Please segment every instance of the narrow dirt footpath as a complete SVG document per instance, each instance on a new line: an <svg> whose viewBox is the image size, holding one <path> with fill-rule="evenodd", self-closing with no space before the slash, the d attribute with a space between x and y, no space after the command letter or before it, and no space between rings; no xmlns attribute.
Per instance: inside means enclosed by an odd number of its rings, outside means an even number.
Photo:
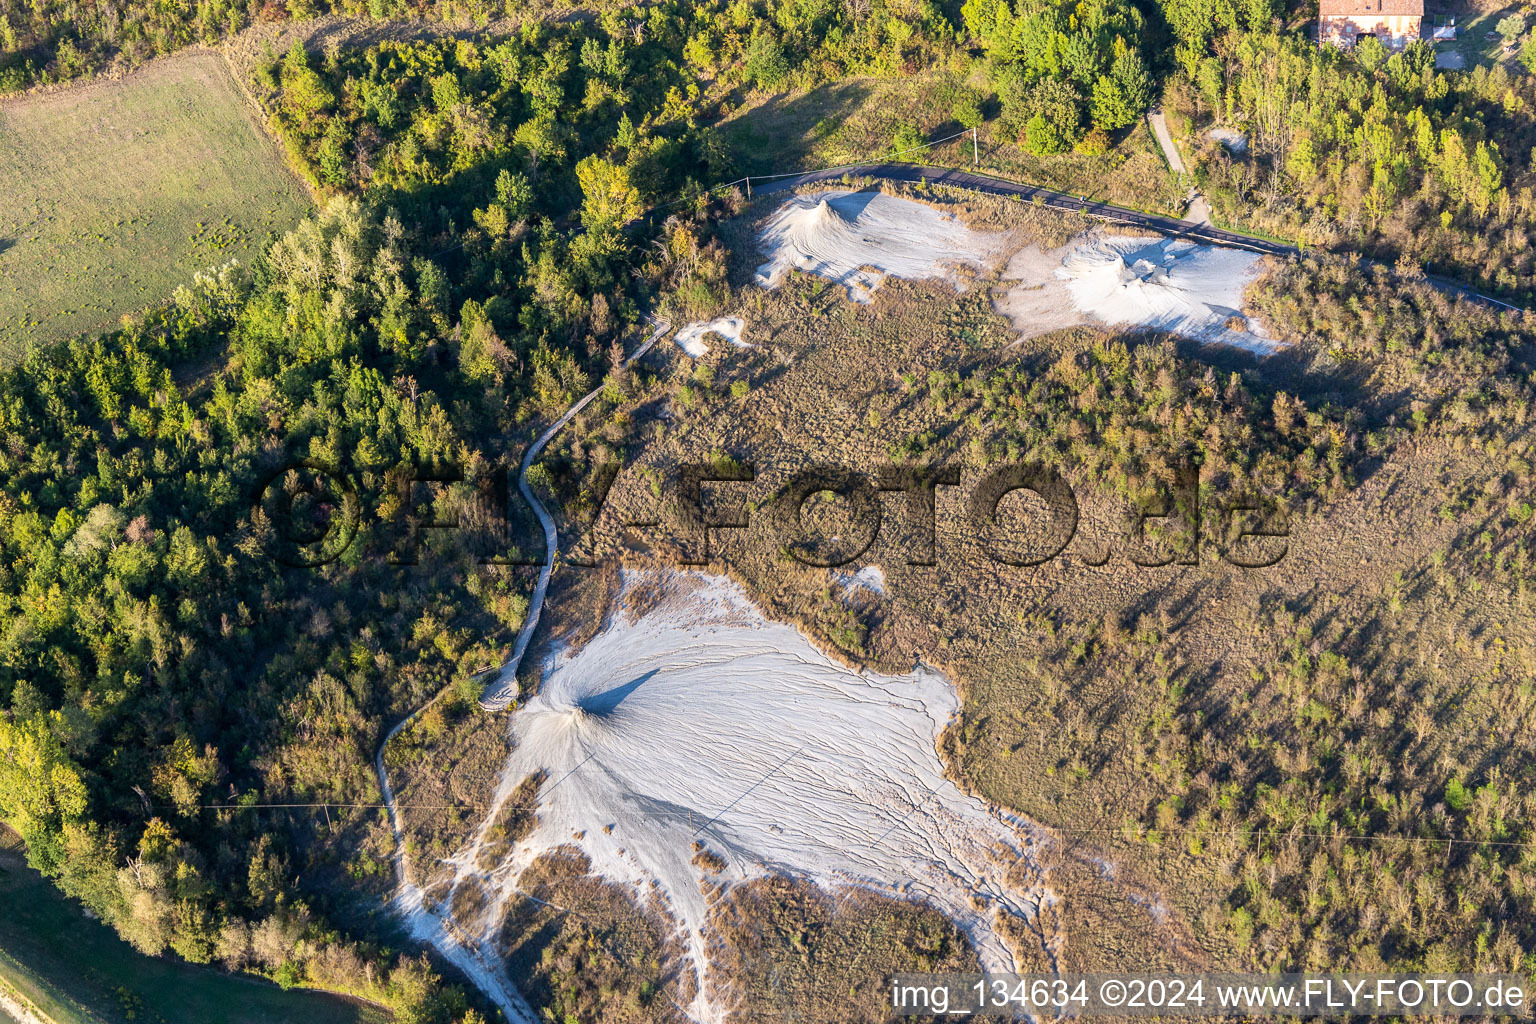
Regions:
<svg viewBox="0 0 1536 1024"><path fill-rule="evenodd" d="M1184 175L1188 173L1169 131L1165 117L1159 109L1148 113L1148 118L1160 147L1171 169L1177 174Z"/></svg>
<svg viewBox="0 0 1536 1024"><path fill-rule="evenodd" d="M533 492L525 477L533 461L552 438L558 433L604 389L600 385L577 402L530 445L521 461L518 479L519 490L538 518L543 529L546 554L531 599L528 613L515 645L512 655L488 684L480 700L481 707L489 711L505 710L517 696L517 672L538 624L557 549L557 538L554 520ZM657 340L670 330L670 322L647 317L655 327L650 335L623 364L626 368L647 353Z"/></svg>
<svg viewBox="0 0 1536 1024"><path fill-rule="evenodd" d="M429 943L456 965L517 1024L537 1024L537 1019L518 991L509 985L498 965L489 964L474 943L448 933L453 924L426 906L424 895L411 881L403 822L383 759L389 742L447 692L446 688L395 724L386 734L375 756L375 770L393 834L397 894L394 901L405 917L415 937ZM602 391L601 385L580 399L532 443L521 461L518 482L520 492L538 516L545 534L546 555L529 607L528 615L517 639L512 656L489 685L480 703L490 711L508 708L517 695L516 673L537 626L557 549L555 522L530 489L526 475L533 461L546 444ZM670 322L648 315L646 319L655 329L623 364L626 368L645 355L671 328Z"/></svg>
<svg viewBox="0 0 1536 1024"><path fill-rule="evenodd" d="M1148 113L1148 121L1169 166L1175 173L1188 180L1190 176L1168 128L1165 115L1158 109ZM1211 210L1208 202L1193 184L1191 179L1184 218L1187 223L1206 225L1211 224Z"/></svg>

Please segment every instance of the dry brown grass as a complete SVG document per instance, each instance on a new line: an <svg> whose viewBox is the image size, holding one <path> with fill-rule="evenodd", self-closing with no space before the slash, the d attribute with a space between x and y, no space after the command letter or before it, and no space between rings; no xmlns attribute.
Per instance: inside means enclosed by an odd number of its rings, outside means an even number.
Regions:
<svg viewBox="0 0 1536 1024"><path fill-rule="evenodd" d="M432 713L448 703L441 701L395 738L389 749L389 773L394 786L413 876L419 879L436 878L438 861L458 849L458 845L490 812L490 801L508 750L504 718L461 707L451 708L441 715Z"/></svg>
<svg viewBox="0 0 1536 1024"><path fill-rule="evenodd" d="M546 772L538 771L524 778L498 811L496 819L487 830L484 842L477 855L477 866L482 870L490 870L508 856L515 844L531 833L538 823L536 802L539 789L547 778Z"/></svg>
<svg viewBox="0 0 1536 1024"><path fill-rule="evenodd" d="M686 1015L678 1008L692 998L692 971L686 967L672 921L655 908L639 908L626 890L590 874L586 857L570 848L549 852L534 862L523 875L519 886L532 898L518 902L510 910L499 936L509 973L534 1005L547 1008L555 1020L599 1020L621 1024L686 1021Z"/></svg>
<svg viewBox="0 0 1536 1024"><path fill-rule="evenodd" d="M695 841L694 846L694 855L691 861L693 865L700 868L704 874L716 874L724 870L728 865L725 859L713 851L707 848L704 843Z"/></svg>
<svg viewBox="0 0 1536 1024"><path fill-rule="evenodd" d="M804 881L775 877L755 880L731 888L713 910L711 927L722 943L716 974L729 981L738 1008L731 1018L735 1024L767 1024L798 1021L836 1021L840 1024L887 1021L891 1016L887 978L892 972L973 971L979 967L963 934L937 910L853 888L830 893Z"/></svg>

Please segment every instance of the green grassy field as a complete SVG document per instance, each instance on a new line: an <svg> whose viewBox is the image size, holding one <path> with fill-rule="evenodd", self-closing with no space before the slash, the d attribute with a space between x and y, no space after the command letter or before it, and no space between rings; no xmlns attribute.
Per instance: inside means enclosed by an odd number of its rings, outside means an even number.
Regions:
<svg viewBox="0 0 1536 1024"><path fill-rule="evenodd" d="M1504 5L1495 0L1431 0L1425 7L1424 38L1428 39L1438 17L1454 16L1457 28L1456 39L1433 42L1439 66L1469 71L1478 66L1492 67L1507 60L1510 72L1518 74L1521 70L1514 60L1519 46L1506 49L1503 39L1494 31L1498 21L1509 14L1519 12L1518 7Z"/></svg>
<svg viewBox="0 0 1536 1024"><path fill-rule="evenodd" d="M137 1021L152 1024L285 1024L299 1020L309 1024L381 1024L391 1018L385 1011L326 994L303 990L283 990L271 984L137 953L103 924L85 917L80 907L26 865L13 834L0 832L0 982L16 989L58 1024L117 1024Z"/></svg>
<svg viewBox="0 0 1536 1024"><path fill-rule="evenodd" d="M265 245L271 232L289 229L310 208L307 194L253 118L221 57L210 53L192 53L156 62L121 80L97 82L0 102L0 307L0 364L16 360L32 348L115 323L122 313L162 300L198 271L237 259L247 261Z"/></svg>

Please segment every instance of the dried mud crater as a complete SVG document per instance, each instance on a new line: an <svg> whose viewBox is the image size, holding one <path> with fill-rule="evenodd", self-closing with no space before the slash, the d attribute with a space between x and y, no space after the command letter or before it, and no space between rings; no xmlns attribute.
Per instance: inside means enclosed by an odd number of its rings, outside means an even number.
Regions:
<svg viewBox="0 0 1536 1024"><path fill-rule="evenodd" d="M945 677L920 665L901 677L854 671L823 654L796 628L767 619L736 583L724 577L659 570L628 571L604 627L579 650L558 652L548 660L540 692L511 714L512 747L491 809L469 843L442 863L452 877L434 882L430 895L408 885L399 902L417 936L440 946L516 1019L533 1019L501 966L497 940L509 909L526 895L519 882L532 864L550 853L579 850L597 876L627 888L640 906L653 906L675 925L692 971L690 1017L723 1022L733 1001L728 982L711 971L710 912L724 887L776 874L808 880L830 890L849 886L932 905L960 927L986 970L1012 971L1019 960L1008 938L1054 901L1037 864L1043 834L1026 820L962 792L945 775L936 744L958 709L958 695ZM509 801L525 799L532 788L537 822L506 852L492 831Z"/></svg>

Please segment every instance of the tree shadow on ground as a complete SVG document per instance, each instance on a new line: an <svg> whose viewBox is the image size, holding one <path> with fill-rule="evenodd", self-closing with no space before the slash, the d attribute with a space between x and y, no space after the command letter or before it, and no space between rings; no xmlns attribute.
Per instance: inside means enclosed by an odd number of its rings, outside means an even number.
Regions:
<svg viewBox="0 0 1536 1024"><path fill-rule="evenodd" d="M741 116L719 126L719 130L731 147L736 166L744 173L761 174L781 172L801 167L825 133L817 133L818 125L827 124L835 127L863 104L872 91L868 84L855 81L828 84L797 97L787 93L774 96Z"/></svg>

